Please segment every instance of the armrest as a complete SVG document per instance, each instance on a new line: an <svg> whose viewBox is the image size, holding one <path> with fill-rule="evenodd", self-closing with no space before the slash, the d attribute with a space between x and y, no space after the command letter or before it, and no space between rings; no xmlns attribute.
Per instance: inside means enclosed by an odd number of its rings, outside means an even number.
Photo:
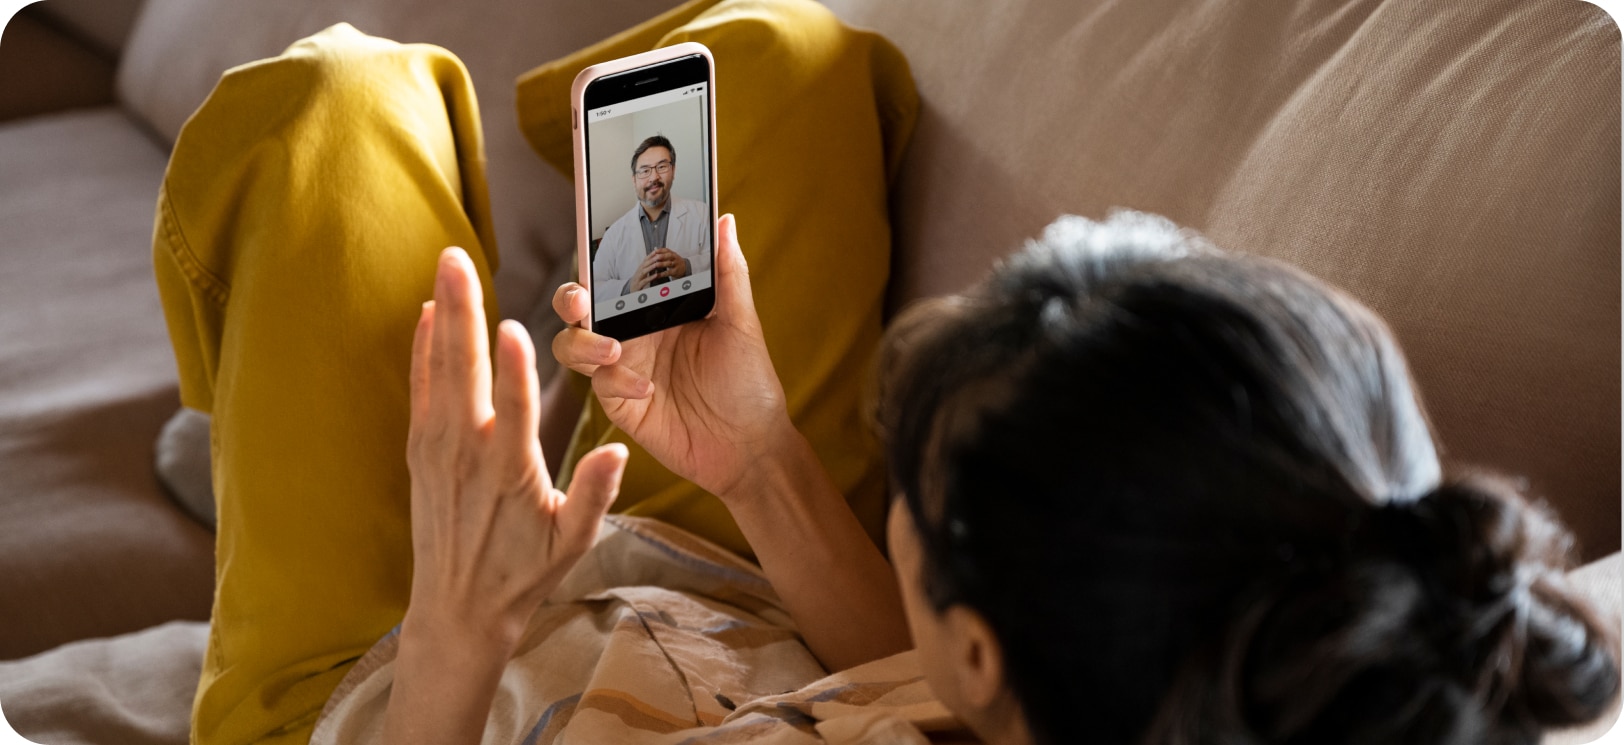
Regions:
<svg viewBox="0 0 1624 745"><path fill-rule="evenodd" d="M0 37L0 121L4 121L76 108L106 105L114 102L114 61L99 54L94 48L65 32L35 8L25 8L9 21Z"/></svg>

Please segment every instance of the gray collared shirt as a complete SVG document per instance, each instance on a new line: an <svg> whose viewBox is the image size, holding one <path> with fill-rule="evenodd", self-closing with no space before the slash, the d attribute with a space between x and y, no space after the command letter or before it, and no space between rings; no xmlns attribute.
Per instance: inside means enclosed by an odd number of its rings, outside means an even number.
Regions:
<svg viewBox="0 0 1624 745"><path fill-rule="evenodd" d="M638 214L644 242L645 256L651 253L658 248L666 246L667 236L671 211L668 204L661 211L659 217L651 221L646 210L639 207Z"/></svg>

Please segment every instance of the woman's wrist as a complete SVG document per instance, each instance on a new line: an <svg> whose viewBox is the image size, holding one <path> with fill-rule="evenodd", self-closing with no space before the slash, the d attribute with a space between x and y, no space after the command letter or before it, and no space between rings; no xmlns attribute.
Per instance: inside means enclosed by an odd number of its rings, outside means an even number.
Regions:
<svg viewBox="0 0 1624 745"><path fill-rule="evenodd" d="M402 645L411 644L419 648L461 650L468 654L481 658L500 657L504 662L517 646L524 629L524 624L512 620L499 618L478 618L479 614L452 612L456 604L424 601L413 598L401 624L400 635Z"/></svg>
<svg viewBox="0 0 1624 745"><path fill-rule="evenodd" d="M748 459L748 464L733 483L716 495L732 509L767 495L797 491L796 486L804 487L826 481L827 477L821 462L809 442L786 417L784 422L769 440L767 446Z"/></svg>
<svg viewBox="0 0 1624 745"><path fill-rule="evenodd" d="M516 644L508 644L479 635L444 635L424 633L422 627L412 628L402 625L396 659L403 661L408 658L423 664L426 669L437 670L447 678L469 682L486 677L487 673L495 671L498 676L516 648Z"/></svg>
<svg viewBox="0 0 1624 745"><path fill-rule="evenodd" d="M501 675L516 646L488 633L473 633L454 624L451 617L409 610L401 626L395 663L395 678L386 716L384 741L394 743L479 743Z"/></svg>
<svg viewBox="0 0 1624 745"><path fill-rule="evenodd" d="M755 461L728 494L719 494L754 551L760 565L790 613L812 653L829 670L841 670L909 648L910 638L894 574L805 437L790 427L790 434Z"/></svg>

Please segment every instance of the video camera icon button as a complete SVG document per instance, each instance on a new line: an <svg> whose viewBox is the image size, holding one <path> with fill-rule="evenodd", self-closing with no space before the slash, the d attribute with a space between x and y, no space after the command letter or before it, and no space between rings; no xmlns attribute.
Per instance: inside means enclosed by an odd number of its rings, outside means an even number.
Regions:
<svg viewBox="0 0 1624 745"><path fill-rule="evenodd" d="M625 309L625 300L617 300L615 304L615 308L617 311Z"/></svg>

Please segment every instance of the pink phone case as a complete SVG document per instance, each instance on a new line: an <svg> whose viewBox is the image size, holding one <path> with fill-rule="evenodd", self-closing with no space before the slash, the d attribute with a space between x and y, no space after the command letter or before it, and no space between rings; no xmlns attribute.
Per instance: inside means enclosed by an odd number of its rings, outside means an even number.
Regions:
<svg viewBox="0 0 1624 745"><path fill-rule="evenodd" d="M697 54L704 58L710 70L710 90L707 98L709 126L707 130L710 163L709 204L713 227L718 219L716 164L715 63L710 50L698 42L685 42L587 67L579 73L572 84L571 107L575 186L578 282L588 290L590 308L592 287L590 255L590 226L588 208L588 192L586 148L583 114L583 95L588 84L598 78ZM711 246L713 272L720 237L718 233ZM581 326L591 330L592 314L590 310ZM717 289L719 305L720 286L713 283ZM707 318L716 312L714 304Z"/></svg>

